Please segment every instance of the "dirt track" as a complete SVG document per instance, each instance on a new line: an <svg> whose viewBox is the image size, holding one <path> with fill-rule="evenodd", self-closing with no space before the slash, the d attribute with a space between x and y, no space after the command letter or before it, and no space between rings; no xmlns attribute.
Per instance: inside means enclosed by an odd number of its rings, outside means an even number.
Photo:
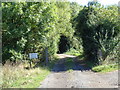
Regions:
<svg viewBox="0 0 120 90"><path fill-rule="evenodd" d="M70 57L68 58L73 58L74 62L75 60L75 56L67 55L63 54L59 54L60 59L61 58L55 65L53 69L51 74L47 76L47 77L41 84L40 82L40 87L38 88L118 88L118 71L110 72L102 74L100 73L96 73L92 72L89 68L86 68L81 65L80 64L75 62L74 64L73 71L71 72L66 71L66 67L65 67L64 63L66 59L64 58Z"/></svg>

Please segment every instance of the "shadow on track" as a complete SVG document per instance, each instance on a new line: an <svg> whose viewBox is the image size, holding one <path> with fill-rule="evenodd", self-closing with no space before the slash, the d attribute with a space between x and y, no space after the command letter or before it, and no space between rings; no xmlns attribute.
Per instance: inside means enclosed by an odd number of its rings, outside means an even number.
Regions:
<svg viewBox="0 0 120 90"><path fill-rule="evenodd" d="M78 70L82 72L83 71L88 71L92 69L88 67L87 67L84 60L78 60L78 57L73 56L69 55L66 55L60 59L54 66L52 70L52 72L63 72L69 70ZM68 69L66 63L67 65L66 61L69 59L73 59L72 60L68 62L71 64L69 68ZM64 55L64 54L63 53L63 55Z"/></svg>

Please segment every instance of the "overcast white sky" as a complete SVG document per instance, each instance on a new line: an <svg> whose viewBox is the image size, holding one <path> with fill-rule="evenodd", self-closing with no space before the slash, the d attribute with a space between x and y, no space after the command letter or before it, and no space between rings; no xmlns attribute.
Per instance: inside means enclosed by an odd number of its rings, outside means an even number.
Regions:
<svg viewBox="0 0 120 90"><path fill-rule="evenodd" d="M118 3L120 0L96 0L103 5L110 5L117 4L118 6ZM88 5L86 4L90 1L94 1L92 0L67 0L72 2L74 2L72 1L79 3L81 5Z"/></svg>

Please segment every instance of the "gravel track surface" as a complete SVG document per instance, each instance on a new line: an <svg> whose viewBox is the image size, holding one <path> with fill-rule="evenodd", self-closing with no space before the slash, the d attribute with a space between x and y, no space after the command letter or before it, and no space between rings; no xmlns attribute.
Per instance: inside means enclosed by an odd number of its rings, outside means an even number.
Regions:
<svg viewBox="0 0 120 90"><path fill-rule="evenodd" d="M118 88L118 70L112 72L104 73L96 73L91 71L88 67L84 67L83 65L78 63L77 61L76 63L76 57L74 56L62 54L59 54L60 59L55 65L50 75L48 75L44 81L40 83L40 87L38 88ZM66 71L66 68L64 64L65 61L67 57L72 58L73 58L74 63L73 70L74 71L70 72Z"/></svg>

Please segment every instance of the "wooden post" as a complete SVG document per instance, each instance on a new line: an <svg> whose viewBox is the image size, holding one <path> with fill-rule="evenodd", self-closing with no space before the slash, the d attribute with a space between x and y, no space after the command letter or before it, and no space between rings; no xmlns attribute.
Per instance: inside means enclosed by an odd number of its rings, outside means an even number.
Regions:
<svg viewBox="0 0 120 90"><path fill-rule="evenodd" d="M45 51L45 55L46 61L46 65L48 65L48 60L49 62L48 57L48 48L46 46Z"/></svg>
<svg viewBox="0 0 120 90"><path fill-rule="evenodd" d="M32 67L32 60L31 58L29 62L30 68Z"/></svg>

